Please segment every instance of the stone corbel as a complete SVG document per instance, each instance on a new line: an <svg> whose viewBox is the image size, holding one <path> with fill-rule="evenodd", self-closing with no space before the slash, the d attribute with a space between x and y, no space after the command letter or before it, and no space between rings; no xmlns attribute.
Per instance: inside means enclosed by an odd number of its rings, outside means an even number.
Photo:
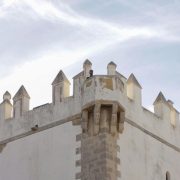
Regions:
<svg viewBox="0 0 180 180"><path fill-rule="evenodd" d="M83 133L87 133L88 131L88 110L83 110L82 115L82 121L81 125Z"/></svg>
<svg viewBox="0 0 180 180"><path fill-rule="evenodd" d="M113 136L117 135L119 132L122 133L124 128L124 124L125 116L124 108L120 106L118 102L96 101L95 103L85 107L82 111L82 118L81 122L82 132L87 134L91 136L95 136L99 134L100 133L108 132L109 133Z"/></svg>
<svg viewBox="0 0 180 180"><path fill-rule="evenodd" d="M0 152L1 154L4 148L5 148L6 144L0 144Z"/></svg>
<svg viewBox="0 0 180 180"><path fill-rule="evenodd" d="M99 133L100 127L100 113L101 105L102 104L99 103L95 104L94 111L94 135L97 135Z"/></svg>
<svg viewBox="0 0 180 180"><path fill-rule="evenodd" d="M112 106L112 113L110 125L110 132L113 136L114 135L117 133L117 122L118 124L117 118L118 108L118 104L116 103L115 102Z"/></svg>
<svg viewBox="0 0 180 180"><path fill-rule="evenodd" d="M120 116L119 125L119 133L122 133L124 129L125 113L126 112L120 112Z"/></svg>

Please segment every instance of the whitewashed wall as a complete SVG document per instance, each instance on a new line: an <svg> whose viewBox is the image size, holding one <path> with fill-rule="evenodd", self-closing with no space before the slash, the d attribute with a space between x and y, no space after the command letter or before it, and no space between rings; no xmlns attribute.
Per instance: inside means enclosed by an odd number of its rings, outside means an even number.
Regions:
<svg viewBox="0 0 180 180"><path fill-rule="evenodd" d="M155 139L136 128L126 123L125 124L125 128L123 133L120 137L118 143L120 146L120 154L119 154L121 162L120 168L121 174L121 179L124 180L166 180L166 172L169 171L171 176L171 180L180 180L180 153L179 153Z"/></svg>
<svg viewBox="0 0 180 180"><path fill-rule="evenodd" d="M4 149L2 153L0 153L0 180L70 180L75 179L75 173L78 171L75 167L75 159L76 161L75 148L78 146L76 140L76 135L80 132L80 128L73 126L70 122L63 125L50 129L44 131L13 142L8 144Z"/></svg>
<svg viewBox="0 0 180 180"><path fill-rule="evenodd" d="M79 146L76 141L76 136L80 131L80 127L74 127L70 122L65 124L27 137L8 144L0 155L0 180L73 180L76 172L80 172L75 167L75 161L77 158L75 154L75 147ZM126 123L125 124L125 128L123 134L121 134L118 143L120 146L120 157L121 163L119 168L121 172L121 180L166 180L166 171L169 171L171 175L171 180L179 180L180 174L179 168L180 166L180 153L177 152L153 138L132 126Z"/></svg>

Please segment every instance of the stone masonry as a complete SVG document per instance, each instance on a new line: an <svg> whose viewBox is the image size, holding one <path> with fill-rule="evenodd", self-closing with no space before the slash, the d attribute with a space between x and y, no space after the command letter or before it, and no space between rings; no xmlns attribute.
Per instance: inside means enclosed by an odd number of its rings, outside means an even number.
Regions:
<svg viewBox="0 0 180 180"><path fill-rule="evenodd" d="M82 128L82 135L80 135L81 145L81 157L80 164L77 162L77 166L81 165L81 173L78 173L76 177L77 179L86 180L116 180L121 175L117 168L117 165L120 164L120 160L118 159L117 154L120 148L117 144L117 140L120 132L122 132L124 120L124 109L121 109L118 103L109 102L105 102L101 101L102 102L97 102L93 105L89 106L83 110L82 115L82 120L81 124Z"/></svg>

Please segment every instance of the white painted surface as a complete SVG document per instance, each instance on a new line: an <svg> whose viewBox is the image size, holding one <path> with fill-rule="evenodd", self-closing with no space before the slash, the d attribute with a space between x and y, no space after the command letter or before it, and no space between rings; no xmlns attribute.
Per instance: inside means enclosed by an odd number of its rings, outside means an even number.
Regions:
<svg viewBox="0 0 180 180"><path fill-rule="evenodd" d="M121 162L119 169L121 172L121 178L119 179L126 180L166 180L166 171L170 172L171 180L179 180L180 176L180 170L179 172L180 164L180 153L177 152L169 147L165 145L134 127L126 123L125 124L125 128L123 133L120 137L118 143L120 146L120 153L119 155Z"/></svg>
<svg viewBox="0 0 180 180"><path fill-rule="evenodd" d="M0 180L70 180L74 179L75 175L77 171L75 167L75 158L76 160L75 152L75 148L77 145L76 140L76 135L80 132L80 128L74 127L70 122L65 124L27 137L13 142L8 144L0 155Z"/></svg>

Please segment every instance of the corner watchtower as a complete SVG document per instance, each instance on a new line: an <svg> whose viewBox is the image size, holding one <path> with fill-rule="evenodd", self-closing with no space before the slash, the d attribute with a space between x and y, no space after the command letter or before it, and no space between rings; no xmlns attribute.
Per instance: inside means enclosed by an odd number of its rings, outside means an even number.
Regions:
<svg viewBox="0 0 180 180"><path fill-rule="evenodd" d="M86 59L83 65L84 73L85 78L91 77L90 76L90 71L92 67L92 63L87 59L87 61Z"/></svg>
<svg viewBox="0 0 180 180"><path fill-rule="evenodd" d="M142 88L140 84L134 75L135 74L131 74L128 79L127 82L127 96L137 104L140 105L142 104Z"/></svg>
<svg viewBox="0 0 180 180"><path fill-rule="evenodd" d="M62 101L64 98L69 96L70 94L70 82L62 70L60 70L60 71L57 75L53 82L52 83L52 90L53 92L52 91L53 98L52 96L53 100L53 104L56 104Z"/></svg>
<svg viewBox="0 0 180 180"><path fill-rule="evenodd" d="M107 69L107 74L110 75L116 75L116 69L117 65L112 61L108 64Z"/></svg>
<svg viewBox="0 0 180 180"><path fill-rule="evenodd" d="M82 90L81 97L81 119L78 124L81 125L81 134L77 135L77 141L80 141L80 150L77 150L77 154L81 154L81 159L76 161L76 166L81 168L80 172L76 174L76 179L87 180L117 180L121 175L119 170L120 160L118 156L119 150L120 148L118 144L119 134L123 132L124 127L125 115L125 110L124 106L120 104L117 100L112 98L115 93L119 93L119 96L123 96L124 88L124 84L116 73L116 64L112 62L107 65L108 75L94 75L89 78L89 74L88 74L91 69L91 63L85 60L84 72L86 79L80 86Z"/></svg>
<svg viewBox="0 0 180 180"><path fill-rule="evenodd" d="M11 96L11 95L7 90L3 96L3 101L0 106L0 110L1 114L0 112L1 116L1 119L5 120L11 118L12 111Z"/></svg>
<svg viewBox="0 0 180 180"><path fill-rule="evenodd" d="M24 112L30 111L29 110L30 97L24 86L22 85L15 95L13 99L13 113L15 118L22 116Z"/></svg>

